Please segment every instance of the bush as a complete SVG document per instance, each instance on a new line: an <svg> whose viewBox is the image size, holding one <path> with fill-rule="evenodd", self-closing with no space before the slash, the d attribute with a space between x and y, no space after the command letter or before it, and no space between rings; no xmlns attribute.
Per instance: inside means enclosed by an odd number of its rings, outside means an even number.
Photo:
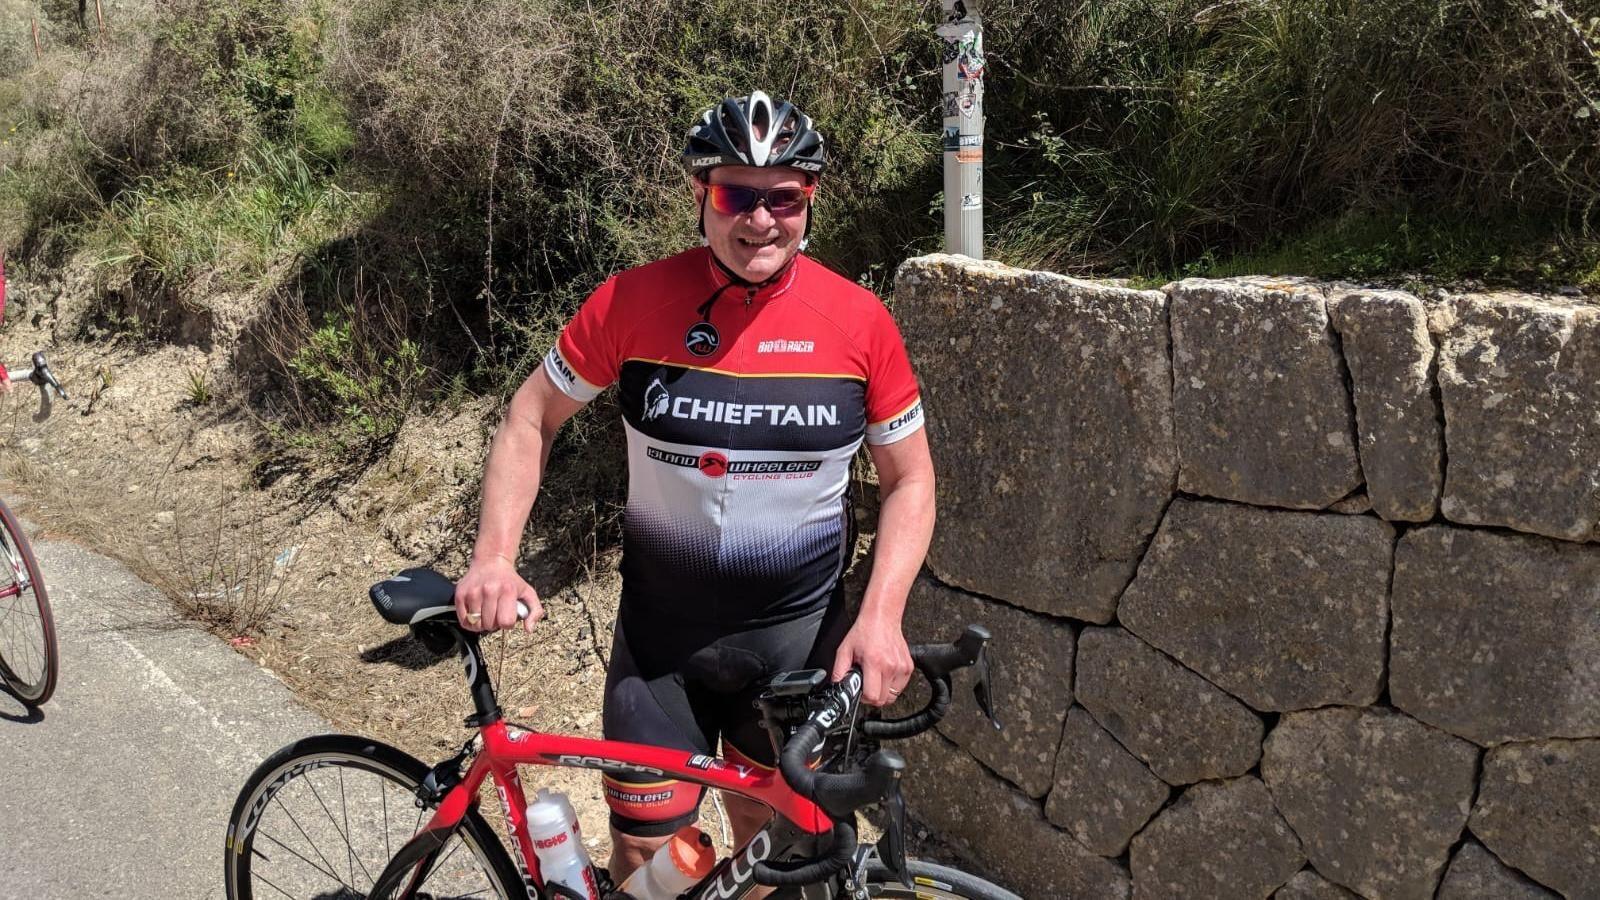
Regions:
<svg viewBox="0 0 1600 900"><path fill-rule="evenodd" d="M582 297L609 273L695 244L695 216L675 157L689 121L719 97L758 86L798 103L826 129L834 163L819 195L814 255L880 289L900 259L941 245L940 75L933 5L867 0L791 9L729 0L645 0L619 7L566 0L356 0L158 0L141 26L118 25L115 52L87 52L72 3L52 13L47 59L0 82L0 126L19 129L0 149L0 238L34 249L97 240L117 273L163 287L168 303L192 303L213 287L260 285L294 325L267 343L305 411L343 418L350 405L321 373L350 360L359 386L410 341L420 365L481 391L505 393L526 374ZM1594 283L1595 201L1600 194L1600 0L1455 0L1386 4L1317 0L1069 0L1064 5L998 0L983 5L989 63L986 210L992 256L1017 264L1096 274L1168 275L1251 264L1366 277L1421 267L1453 276ZM386 310L367 319L378 354L326 353L307 343L360 307ZM0 29L1 73L17 65L17 34ZM322 362L294 367L302 349Z"/></svg>
<svg viewBox="0 0 1600 900"><path fill-rule="evenodd" d="M995 83L1027 83L1029 90L990 92L991 138L1022 147L990 167L1003 183L991 207L1001 249L1020 262L1063 268L1168 268L1273 242L1285 231L1354 214L1425 209L1430 217L1471 221L1497 217L1545 218L1553 228L1587 233L1600 187L1600 147L1589 107L1600 92L1592 26L1578 26L1600 11L1594 0L1533 6L1507 0L1436 0L1427 3L1355 4L1317 0L1201 2L1197 0L1122 0L1079 5L1065 29L1039 27L1044 8L1012 3L986 4Z"/></svg>

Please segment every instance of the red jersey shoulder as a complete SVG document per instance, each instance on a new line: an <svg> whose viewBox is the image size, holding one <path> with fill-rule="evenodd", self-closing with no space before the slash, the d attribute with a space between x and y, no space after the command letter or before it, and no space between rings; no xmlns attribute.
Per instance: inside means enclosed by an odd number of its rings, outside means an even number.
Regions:
<svg viewBox="0 0 1600 900"><path fill-rule="evenodd" d="M845 335L858 352L871 354L881 351L885 342L898 344L900 340L897 328L887 307L874 292L805 257L801 257L808 269L803 273L807 286L804 299L818 314L829 321Z"/></svg>
<svg viewBox="0 0 1600 900"><path fill-rule="evenodd" d="M693 248L668 257L625 270L613 276L619 293L647 301L653 298L662 298L664 294L691 286L699 286L705 282L705 248Z"/></svg>

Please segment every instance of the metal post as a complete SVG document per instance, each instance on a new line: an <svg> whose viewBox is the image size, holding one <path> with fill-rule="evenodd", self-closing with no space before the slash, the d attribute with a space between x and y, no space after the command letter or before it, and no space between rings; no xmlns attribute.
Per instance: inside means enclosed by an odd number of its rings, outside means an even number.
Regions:
<svg viewBox="0 0 1600 900"><path fill-rule="evenodd" d="M942 0L943 22L937 30L943 41L943 136L946 251L978 259L983 259L982 198L983 146L983 83L985 72L980 18L966 0Z"/></svg>

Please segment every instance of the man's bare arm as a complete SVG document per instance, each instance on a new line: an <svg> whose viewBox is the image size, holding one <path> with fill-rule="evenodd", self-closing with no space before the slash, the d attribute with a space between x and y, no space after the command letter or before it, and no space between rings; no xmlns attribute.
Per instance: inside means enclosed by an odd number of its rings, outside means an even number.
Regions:
<svg viewBox="0 0 1600 900"><path fill-rule="evenodd" d="M901 625L907 597L929 547L935 518L935 478L926 432L920 429L903 440L888 445L867 445L878 474L882 501L868 586L857 620L837 652L833 675L837 680L853 665L859 665L864 673L863 700L874 705L887 705L909 680L913 669Z"/></svg>
<svg viewBox="0 0 1600 900"><path fill-rule="evenodd" d="M520 598L530 609L528 628L543 614L536 592L516 573L515 562L520 540L542 480L553 439L560 426L583 406L558 390L541 367L519 387L491 444L485 469L478 533L469 570L456 589L456 607L464 628L486 631L510 627L516 623L516 603Z"/></svg>

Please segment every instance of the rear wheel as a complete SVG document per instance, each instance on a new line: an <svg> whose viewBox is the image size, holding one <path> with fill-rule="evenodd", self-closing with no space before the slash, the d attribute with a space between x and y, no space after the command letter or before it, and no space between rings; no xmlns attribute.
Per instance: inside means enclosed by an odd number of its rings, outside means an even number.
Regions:
<svg viewBox="0 0 1600 900"><path fill-rule="evenodd" d="M908 867L914 886L911 890L901 884L876 859L867 865L865 885L869 898L905 898L909 900L1022 900L1019 896L983 880L955 869L915 860L908 861Z"/></svg>
<svg viewBox="0 0 1600 900"><path fill-rule="evenodd" d="M55 689L58 667L58 652L54 626L43 580L31 548L17 519L4 504L0 502L0 677L7 689L27 704L37 706L47 701Z"/></svg>
<svg viewBox="0 0 1600 900"><path fill-rule="evenodd" d="M225 866L226 895L233 900L288 897L297 900L349 900L367 897L387 865L430 819L433 807L416 803L416 790L429 770L424 763L387 745L353 736L324 735L295 742L269 757L248 779L229 818ZM415 898L527 898L520 875L492 830L477 812L471 810L435 855Z"/></svg>

